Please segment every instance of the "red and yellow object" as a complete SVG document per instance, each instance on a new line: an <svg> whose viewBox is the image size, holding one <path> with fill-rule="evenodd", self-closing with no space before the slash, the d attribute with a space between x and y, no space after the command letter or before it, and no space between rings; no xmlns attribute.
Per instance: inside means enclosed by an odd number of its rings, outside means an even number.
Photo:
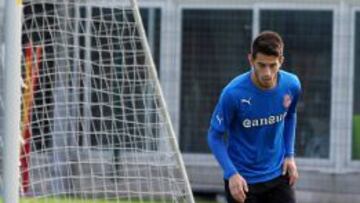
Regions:
<svg viewBox="0 0 360 203"><path fill-rule="evenodd" d="M20 158L21 168L22 184L22 188L24 193L28 192L30 182L29 169L29 155L31 151L30 140L32 135L31 126L32 114L32 110L34 102L34 93L37 87L39 78L39 67L41 62L42 52L42 47L36 47L36 52L34 57L34 48L31 42L26 45L25 52L25 67L24 84L22 106L22 141Z"/></svg>

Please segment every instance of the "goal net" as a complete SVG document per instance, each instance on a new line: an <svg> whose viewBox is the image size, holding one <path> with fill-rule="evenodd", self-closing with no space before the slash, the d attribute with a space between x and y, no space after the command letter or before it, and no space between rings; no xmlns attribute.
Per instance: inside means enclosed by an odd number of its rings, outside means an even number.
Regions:
<svg viewBox="0 0 360 203"><path fill-rule="evenodd" d="M20 190L24 201L60 202L194 202L188 180L160 87L155 68L147 42L136 2L129 0L25 0L23 4L22 39L22 102L21 111Z"/></svg>

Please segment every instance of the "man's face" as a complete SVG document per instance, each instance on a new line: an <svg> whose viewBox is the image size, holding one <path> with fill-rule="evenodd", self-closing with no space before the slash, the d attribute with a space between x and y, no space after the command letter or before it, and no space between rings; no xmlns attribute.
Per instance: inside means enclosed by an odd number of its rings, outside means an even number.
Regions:
<svg viewBox="0 0 360 203"><path fill-rule="evenodd" d="M255 81L254 82L259 86L264 89L269 89L275 87L277 82L277 74L283 62L284 58L285 57L281 56L265 55L261 53L257 53L254 59L250 53L249 56L249 60L254 70L253 73L254 75L252 76Z"/></svg>

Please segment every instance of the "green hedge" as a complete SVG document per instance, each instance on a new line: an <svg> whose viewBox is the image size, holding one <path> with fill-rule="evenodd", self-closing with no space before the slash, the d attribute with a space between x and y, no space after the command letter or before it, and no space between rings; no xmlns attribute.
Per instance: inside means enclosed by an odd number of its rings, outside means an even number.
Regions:
<svg viewBox="0 0 360 203"><path fill-rule="evenodd" d="M360 158L360 115L354 115L353 120L353 139L352 144L353 142L352 149L352 158L355 159L359 160Z"/></svg>

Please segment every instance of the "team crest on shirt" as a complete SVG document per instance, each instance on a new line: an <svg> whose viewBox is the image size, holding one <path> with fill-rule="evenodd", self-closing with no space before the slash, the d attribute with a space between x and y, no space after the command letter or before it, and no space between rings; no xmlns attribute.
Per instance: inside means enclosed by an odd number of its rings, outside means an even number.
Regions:
<svg viewBox="0 0 360 203"><path fill-rule="evenodd" d="M290 95L288 94L286 94L283 99L283 105L286 109L289 108L290 105L292 100Z"/></svg>

